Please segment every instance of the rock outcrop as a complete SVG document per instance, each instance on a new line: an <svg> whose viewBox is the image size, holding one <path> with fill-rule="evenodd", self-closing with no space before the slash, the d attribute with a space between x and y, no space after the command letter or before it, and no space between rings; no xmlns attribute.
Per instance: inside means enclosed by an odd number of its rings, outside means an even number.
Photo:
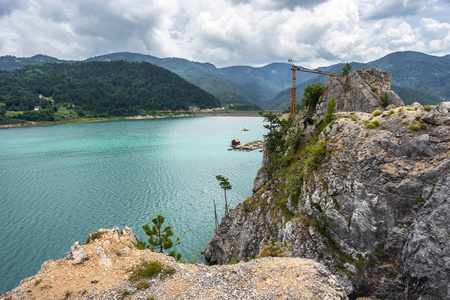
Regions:
<svg viewBox="0 0 450 300"><path fill-rule="evenodd" d="M423 121L433 125L440 125L445 124L449 125L450 123L450 102L442 102L437 106L432 109L427 115L422 118Z"/></svg>
<svg viewBox="0 0 450 300"><path fill-rule="evenodd" d="M301 145L297 150L290 146L285 153L285 158L270 181L264 178L266 172L260 171L255 181L254 196L241 203L222 222L203 253L211 263L224 264L231 260L245 260L255 257L262 248L273 240L290 243L292 257L309 258L322 263L339 279L351 299L373 296L382 299L450 299L450 242L449 238L450 208L450 126L443 121L428 120L446 120L448 103L443 103L428 113L422 106L406 107L387 89L391 77L377 70L351 72L348 78L332 78L325 87L324 95L317 106L316 124L305 129L300 115L285 138L286 145L292 145L294 138L301 136ZM378 102L373 102L375 90L389 95L390 107L383 112L371 115L373 109L383 109ZM336 99L335 120L326 126L323 117L327 111L328 99ZM333 94L329 91L343 88L348 82L347 92ZM351 94L367 98L357 100L365 104L359 105Z"/></svg>
<svg viewBox="0 0 450 300"><path fill-rule="evenodd" d="M403 103L396 93L390 90L392 79L391 75L378 69L372 68L371 69L359 70L351 73L347 76L343 77L332 77L326 84L324 88L323 93L316 108L316 115L320 117L324 116L327 110L328 100L334 97L336 104L335 111L354 111L370 113L377 109L383 110L383 101L386 101L385 105L389 105L390 108L402 106Z"/></svg>
<svg viewBox="0 0 450 300"><path fill-rule="evenodd" d="M23 280L17 288L0 297L1 300L30 299L173 299L331 299L347 299L344 289L333 275L321 264L308 259L292 258L263 258L244 263L222 266L206 266L202 264L189 264L177 263L171 256L135 248L133 243L137 239L131 227L119 230L116 226L113 230L102 229L90 235L88 244L82 245L77 242L72 246L67 258L43 263L41 269L36 275ZM135 271L144 262L158 262L162 269L153 277L130 281ZM77 251L82 251L89 258L80 263L75 263Z"/></svg>

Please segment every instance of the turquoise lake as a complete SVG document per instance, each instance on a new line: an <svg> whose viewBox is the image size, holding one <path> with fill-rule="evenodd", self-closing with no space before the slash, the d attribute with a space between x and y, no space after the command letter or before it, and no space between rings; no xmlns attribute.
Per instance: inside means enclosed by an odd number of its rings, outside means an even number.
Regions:
<svg viewBox="0 0 450 300"><path fill-rule="evenodd" d="M176 248L186 259L200 258L200 253L214 234L214 221L213 198L217 201L219 218L224 214L224 197L215 176L220 174L228 178L233 187L226 195L232 208L252 194L253 181L262 160L262 153L258 151L249 152L227 151L232 139L238 138L244 143L264 138L263 118L253 117L192 117L180 118L118 121L39 127L0 129L0 294L12 289L23 279L34 275L45 260L62 258L76 240L84 243L87 234L94 229L131 226L141 240L146 240L141 226L160 214L166 217L165 225L171 225L175 235L180 237L182 243ZM243 133L242 128L250 129Z"/></svg>

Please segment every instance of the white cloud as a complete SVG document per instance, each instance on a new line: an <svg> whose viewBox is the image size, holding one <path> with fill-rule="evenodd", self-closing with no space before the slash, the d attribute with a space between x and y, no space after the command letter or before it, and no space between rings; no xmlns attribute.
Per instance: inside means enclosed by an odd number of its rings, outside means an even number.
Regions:
<svg viewBox="0 0 450 300"><path fill-rule="evenodd" d="M449 0L431 0L426 2L415 0L372 1L366 0L325 0L321 1L267 0L217 0L213 2L205 0L176 0L168 2L164 0L95 0L34 0L14 1L4 0L0 6L0 55L30 56L39 53L66 59L79 59L102 54L121 51L138 52L162 57L175 56L203 62L210 62L220 66L241 64L256 65L293 58L296 62L315 67L345 61L370 61L397 50L414 50L430 53L445 53L449 48L449 23L443 19L450 13Z"/></svg>

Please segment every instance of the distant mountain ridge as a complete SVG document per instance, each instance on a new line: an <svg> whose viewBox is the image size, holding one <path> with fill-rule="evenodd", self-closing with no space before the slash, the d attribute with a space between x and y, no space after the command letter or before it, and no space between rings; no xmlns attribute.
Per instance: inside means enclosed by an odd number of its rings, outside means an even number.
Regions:
<svg viewBox="0 0 450 300"><path fill-rule="evenodd" d="M286 109L290 102L291 71L289 63L272 63L262 67L236 66L221 68L216 68L213 64L196 62L180 58L160 58L145 54L121 52L92 57L80 62L101 61L113 61L122 60L130 62L148 62L171 71L215 96L222 104L233 103L244 103L255 104L264 109ZM411 51L392 53L374 61L366 63L352 62L353 70L374 67L390 73L393 77L393 90L397 92L407 105L417 101L423 104L433 104L450 99L450 55L439 57ZM29 58L19 58L12 56L0 56L0 70L13 70L29 64L50 62L63 63L73 63L77 61L59 59L43 55L36 55ZM325 76L301 72L297 72L297 102L301 101L303 89L309 84L329 79ZM342 63L318 69L337 73L341 73L344 64Z"/></svg>

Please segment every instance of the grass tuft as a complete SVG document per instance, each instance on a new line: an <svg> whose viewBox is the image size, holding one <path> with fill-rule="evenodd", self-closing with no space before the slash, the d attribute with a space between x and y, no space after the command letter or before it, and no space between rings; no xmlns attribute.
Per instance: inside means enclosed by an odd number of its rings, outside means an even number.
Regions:
<svg viewBox="0 0 450 300"><path fill-rule="evenodd" d="M378 126L379 126L379 121L375 120L375 121L370 122L366 124L366 128L370 128L368 129L374 128Z"/></svg>
<svg viewBox="0 0 450 300"><path fill-rule="evenodd" d="M40 283L41 283L43 279L41 278L42 279L35 280L34 285L36 286Z"/></svg>
<svg viewBox="0 0 450 300"><path fill-rule="evenodd" d="M372 116L375 116L373 117L380 115L381 114L381 110L375 110L374 112L373 110Z"/></svg>

